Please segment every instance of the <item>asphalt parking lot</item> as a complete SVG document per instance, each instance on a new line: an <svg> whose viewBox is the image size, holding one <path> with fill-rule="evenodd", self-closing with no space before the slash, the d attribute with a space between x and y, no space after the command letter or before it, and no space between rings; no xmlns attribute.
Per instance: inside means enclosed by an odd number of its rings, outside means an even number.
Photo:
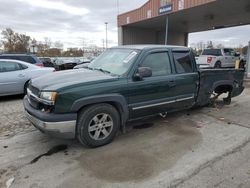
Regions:
<svg viewBox="0 0 250 188"><path fill-rule="evenodd" d="M133 129L131 126L126 134L118 135L114 142L101 148L91 149L83 147L74 140L58 140L44 135L31 126L24 116L22 104L22 96L0 98L0 187L29 187L33 188L48 187L82 187L86 188L105 187L151 187L223 187L232 188L236 187L249 188L250 182L250 121L249 117L250 107L250 89L246 89L240 97L234 98L230 106L225 106L219 102L213 107L202 108L171 114L164 118L158 117L145 122L136 122Z"/></svg>

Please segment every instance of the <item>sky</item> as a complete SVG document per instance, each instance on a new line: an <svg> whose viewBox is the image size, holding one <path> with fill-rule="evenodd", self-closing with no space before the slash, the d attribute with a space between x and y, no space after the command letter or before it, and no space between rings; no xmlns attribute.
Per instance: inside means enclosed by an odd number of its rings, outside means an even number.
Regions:
<svg viewBox="0 0 250 188"><path fill-rule="evenodd" d="M17 32L26 34L40 41L43 41L45 37L49 37L53 42L60 41L63 43L65 48L72 47L81 47L84 45L94 45L103 46L103 41L105 38L105 22L108 22L108 32L109 46L113 46L117 45L117 16L118 12L117 3L118 0L107 0L103 1L99 0L1 0L0 9L0 30L7 28L11 28ZM239 44L246 45L250 38L249 32L250 30L250 26L245 26L229 29L217 30L210 32L203 32L190 34L189 39L189 44L211 40L218 44L222 44L226 46L235 45L233 46L238 46ZM119 12L122 13L139 7L144 4L148 0L119 0Z"/></svg>

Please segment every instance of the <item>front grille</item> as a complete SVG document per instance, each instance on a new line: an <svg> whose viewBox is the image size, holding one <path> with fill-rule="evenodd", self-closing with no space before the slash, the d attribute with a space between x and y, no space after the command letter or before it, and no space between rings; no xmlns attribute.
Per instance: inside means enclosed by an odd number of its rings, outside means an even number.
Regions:
<svg viewBox="0 0 250 188"><path fill-rule="evenodd" d="M39 96L39 89L35 87L30 84L29 87L30 90L34 95Z"/></svg>
<svg viewBox="0 0 250 188"><path fill-rule="evenodd" d="M40 106L38 101L32 96L28 94L28 99L31 106L36 109L39 109L39 105ZM39 89L38 89L30 84L29 85L28 89L29 89L31 93L37 96L39 96Z"/></svg>
<svg viewBox="0 0 250 188"><path fill-rule="evenodd" d="M39 97L39 93L40 93L39 89L38 89L30 84L28 88L30 90L27 93L29 104L34 108L38 110L39 110L47 112L51 112L55 109L54 108L53 106L47 105L43 103L39 100L37 99L41 99Z"/></svg>

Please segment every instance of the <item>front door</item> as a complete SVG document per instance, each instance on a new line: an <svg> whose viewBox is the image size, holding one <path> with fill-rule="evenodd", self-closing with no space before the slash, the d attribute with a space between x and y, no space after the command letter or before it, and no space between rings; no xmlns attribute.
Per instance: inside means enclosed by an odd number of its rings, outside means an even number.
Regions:
<svg viewBox="0 0 250 188"><path fill-rule="evenodd" d="M169 51L164 50L152 51L147 54L140 63L138 67L148 67L152 69L152 77L144 78L138 81L132 80L134 79L129 80L128 84L129 92L129 101L130 119L135 119L141 117L168 111L171 110L173 104L175 100L175 93L173 92L176 85L175 80L175 76L173 72L169 55Z"/></svg>
<svg viewBox="0 0 250 188"><path fill-rule="evenodd" d="M22 93L24 85L23 82L25 82L25 74L22 69L20 65L17 63L16 62L0 61L0 95L13 94Z"/></svg>

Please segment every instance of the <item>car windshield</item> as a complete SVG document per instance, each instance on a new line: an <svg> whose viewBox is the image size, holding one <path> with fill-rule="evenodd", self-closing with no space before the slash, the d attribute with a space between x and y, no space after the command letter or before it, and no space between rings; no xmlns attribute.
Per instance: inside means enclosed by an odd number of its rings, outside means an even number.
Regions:
<svg viewBox="0 0 250 188"><path fill-rule="evenodd" d="M102 54L90 63L89 68L106 72L117 75L122 75L127 72L131 65L133 61L134 61L138 54L138 51L130 49L117 49L113 48L115 49L109 49Z"/></svg>

